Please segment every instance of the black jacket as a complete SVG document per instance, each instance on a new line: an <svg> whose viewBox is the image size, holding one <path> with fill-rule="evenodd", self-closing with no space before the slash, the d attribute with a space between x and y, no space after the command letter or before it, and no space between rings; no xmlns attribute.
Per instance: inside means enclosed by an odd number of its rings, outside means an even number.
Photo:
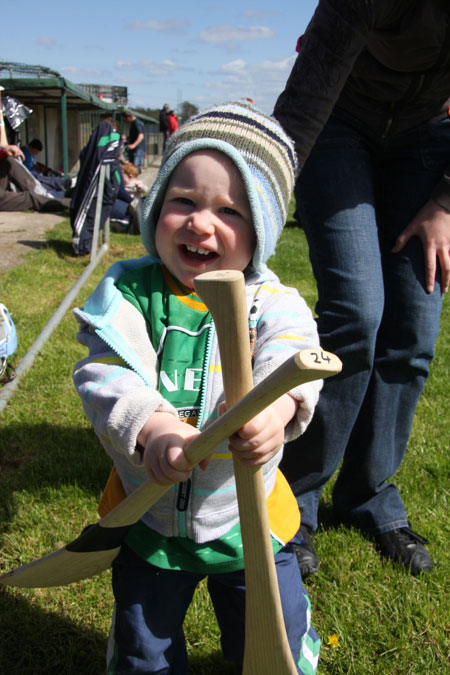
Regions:
<svg viewBox="0 0 450 675"><path fill-rule="evenodd" d="M274 114L295 142L301 167L335 106L347 111L362 121L374 132L382 136L399 133L431 119L447 115L450 101L450 0L319 0L319 4L302 40L301 49L285 87L276 104ZM450 210L450 168L439 188L444 205Z"/></svg>
<svg viewBox="0 0 450 675"><path fill-rule="evenodd" d="M70 209L70 220L74 236L72 241L75 252L81 255L86 255L91 251L99 184L100 170L102 164L109 165L110 178L105 180L103 194L100 227L102 227L111 213L112 207L119 191L121 180L119 156L120 146L120 135L115 129L110 122L102 121L93 131L87 145L80 151L80 168L72 197Z"/></svg>

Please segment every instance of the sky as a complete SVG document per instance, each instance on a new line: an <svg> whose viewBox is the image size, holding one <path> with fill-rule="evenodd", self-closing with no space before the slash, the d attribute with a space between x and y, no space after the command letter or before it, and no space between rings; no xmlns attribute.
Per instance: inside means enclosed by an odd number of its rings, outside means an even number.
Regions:
<svg viewBox="0 0 450 675"><path fill-rule="evenodd" d="M171 1L131 0L127 2L115 0L75 0L71 2L47 0L21 0L20 3L3 3L0 45L0 60L45 66L57 71L73 83L93 83L124 86L128 87L128 107L160 108L165 103L176 110L182 101L188 101L200 108L225 101L252 98L260 109L270 114L278 95L283 89L296 55L295 45L314 12L319 0L256 0L256 4L246 0L223 0L219 2L198 0Z"/></svg>

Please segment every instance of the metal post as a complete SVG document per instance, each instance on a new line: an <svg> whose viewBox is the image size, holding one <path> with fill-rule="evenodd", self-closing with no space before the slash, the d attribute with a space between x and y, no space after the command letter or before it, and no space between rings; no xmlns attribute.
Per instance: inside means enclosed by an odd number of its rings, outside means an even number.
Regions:
<svg viewBox="0 0 450 675"><path fill-rule="evenodd" d="M68 177L69 168L68 159L68 147L67 124L67 96L66 91L63 87L61 90L61 113L62 135L63 161L63 169L65 177Z"/></svg>
<svg viewBox="0 0 450 675"><path fill-rule="evenodd" d="M53 315L50 319L18 365L15 370L15 378L9 382L0 389L0 414L17 388L21 378L33 364L35 358L40 350L63 318L81 288L95 269L103 255L108 249L108 244L103 244L96 257L95 260L91 261L82 274L69 291Z"/></svg>
<svg viewBox="0 0 450 675"><path fill-rule="evenodd" d="M110 171L110 165L101 164L99 173L97 198L94 223L94 227L90 260L91 258L91 262L96 258L100 234L100 224L103 205L103 197L105 180L109 179ZM109 238L109 217L107 223L104 224L108 231L108 240Z"/></svg>
<svg viewBox="0 0 450 675"><path fill-rule="evenodd" d="M49 164L48 151L48 142L47 121L47 108L44 104L43 111L44 132L44 136L45 158L45 163L48 167Z"/></svg>

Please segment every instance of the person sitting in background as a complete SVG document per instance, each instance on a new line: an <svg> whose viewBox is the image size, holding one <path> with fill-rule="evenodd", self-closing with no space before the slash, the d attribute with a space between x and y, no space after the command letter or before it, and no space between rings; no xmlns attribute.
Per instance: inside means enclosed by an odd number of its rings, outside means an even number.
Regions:
<svg viewBox="0 0 450 675"><path fill-rule="evenodd" d="M20 146L24 156L23 164L31 173L44 187L51 196L57 198L70 197L69 192L72 187L72 178L65 178L61 175L36 161L36 157L43 149L43 144L39 139L35 138L26 146Z"/></svg>
<svg viewBox="0 0 450 675"><path fill-rule="evenodd" d="M117 197L114 203L111 214L111 230L119 232L125 232L136 234L140 232L140 224L142 205L142 197L144 193L148 191L148 186L138 179L138 171L136 166L132 162L128 162L121 165L121 174L122 180Z"/></svg>
<svg viewBox="0 0 450 675"><path fill-rule="evenodd" d="M29 171L33 173L36 169L36 156L43 150L43 146L40 140L35 138L26 146L21 147L24 157L23 163L27 167Z"/></svg>
<svg viewBox="0 0 450 675"><path fill-rule="evenodd" d="M123 164L122 163L121 168L123 176L125 189L134 197L137 196L141 197L148 191L149 187L141 181L138 177L139 173L137 167L131 162L127 162Z"/></svg>
<svg viewBox="0 0 450 675"><path fill-rule="evenodd" d="M49 194L44 188L25 167L22 163L24 152L17 145L7 145L0 148L0 211L21 211L32 209L39 211L60 211L70 206L70 200L62 198L56 198Z"/></svg>

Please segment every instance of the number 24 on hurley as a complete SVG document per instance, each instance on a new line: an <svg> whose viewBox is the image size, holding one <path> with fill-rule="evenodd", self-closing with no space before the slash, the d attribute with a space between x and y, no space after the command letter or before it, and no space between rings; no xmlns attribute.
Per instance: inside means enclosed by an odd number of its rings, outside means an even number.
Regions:
<svg viewBox="0 0 450 675"><path fill-rule="evenodd" d="M312 350L311 354L314 358L314 362L319 364L324 362L328 362L328 364L331 360L330 356L325 352L321 351L320 352L320 353L313 351Z"/></svg>

